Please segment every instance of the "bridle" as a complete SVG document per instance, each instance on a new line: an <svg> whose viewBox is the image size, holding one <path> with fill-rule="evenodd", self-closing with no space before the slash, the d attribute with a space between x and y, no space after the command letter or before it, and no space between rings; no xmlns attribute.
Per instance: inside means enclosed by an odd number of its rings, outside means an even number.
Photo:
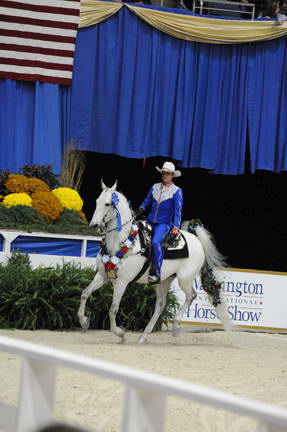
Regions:
<svg viewBox="0 0 287 432"><path fill-rule="evenodd" d="M110 208L102 219L103 224L105 227L105 231L103 234L105 235L111 232L116 231L121 231L122 227L126 225L135 219L133 215L129 220L122 224L121 221L121 217L117 207L119 200L118 195L115 191L112 195L112 200L111 204L116 213L116 215L117 223L115 227L109 230L107 230L108 223L114 220L114 216L107 220L106 219L109 213Z"/></svg>
<svg viewBox="0 0 287 432"><path fill-rule="evenodd" d="M105 222L103 217L103 223L105 227L105 229L106 229L109 222L115 219L114 218L113 216L112 218ZM117 230L117 226L109 230L105 230L104 234L106 234ZM134 220L134 217L131 218L123 224L121 225L122 227L126 225L130 222Z"/></svg>

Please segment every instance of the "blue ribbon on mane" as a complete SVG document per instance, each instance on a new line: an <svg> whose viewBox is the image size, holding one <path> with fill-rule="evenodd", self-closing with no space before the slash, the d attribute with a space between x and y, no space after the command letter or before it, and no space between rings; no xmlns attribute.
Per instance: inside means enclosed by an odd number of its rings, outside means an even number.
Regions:
<svg viewBox="0 0 287 432"><path fill-rule="evenodd" d="M118 208L119 201L119 197L117 193L113 192L115 193L112 193L112 204L114 208L116 211L117 228L117 232L121 232L122 228L121 217Z"/></svg>

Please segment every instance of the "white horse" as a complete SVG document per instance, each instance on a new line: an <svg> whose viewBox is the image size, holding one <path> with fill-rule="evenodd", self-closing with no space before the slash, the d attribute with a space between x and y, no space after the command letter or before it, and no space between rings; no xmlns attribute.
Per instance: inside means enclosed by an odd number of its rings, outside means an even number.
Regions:
<svg viewBox="0 0 287 432"><path fill-rule="evenodd" d="M142 269L146 259L141 253L141 245L137 235L132 243L127 242L129 246L128 256L123 259L114 259L117 253L133 231L133 215L125 196L116 191L117 181L110 189L102 182L102 192L97 200L96 209L90 223L90 227L105 227L105 234L106 252L98 254L96 260L98 270L92 282L82 293L78 315L81 326L86 330L89 326L89 318L85 316L85 305L88 298L93 292L101 287L110 280L113 285L113 298L109 313L111 331L124 342L125 334L124 330L116 325L116 317L122 297L129 282L133 281ZM178 335L180 328L179 324L185 311L196 297L196 293L193 287L193 282L206 263L211 269L224 264L224 259L215 246L208 231L200 225L196 229L196 236L184 230L184 236L188 245L189 257L185 258L164 260L161 271L161 283L155 286L157 297L154 313L140 338L138 343L144 343L164 309L168 290L173 279L177 277L179 286L186 295L185 303L177 312L173 321L172 330L174 336ZM109 279L107 275L105 263L111 256L116 263L117 273L115 279ZM229 322L225 308L219 303L216 307L217 315L226 327ZM138 279L137 283L148 284L148 268L143 275ZM121 221L121 231L116 230L120 215ZM215 305L213 295L208 295L209 301ZM117 201L115 206L114 196Z"/></svg>

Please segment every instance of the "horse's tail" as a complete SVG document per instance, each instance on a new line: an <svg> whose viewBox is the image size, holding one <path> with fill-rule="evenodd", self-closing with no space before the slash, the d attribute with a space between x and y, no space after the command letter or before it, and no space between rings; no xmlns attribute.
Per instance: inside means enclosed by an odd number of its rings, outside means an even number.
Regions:
<svg viewBox="0 0 287 432"><path fill-rule="evenodd" d="M199 225L195 227L195 231L196 235L201 243L203 247L205 255L205 259L208 266L212 268L217 267L226 267L226 259L218 250L214 242L213 238L211 234L207 229Z"/></svg>
<svg viewBox="0 0 287 432"><path fill-rule="evenodd" d="M218 250L211 234L203 225L199 219L193 219L187 224L188 231L196 235L202 245L205 255L205 263L201 270L201 279L203 288L211 297L213 306L216 308L216 312L223 325L225 330L229 331L232 329L232 325L228 315L226 307L221 296L221 283L214 274L213 269L216 267L226 267L226 259Z"/></svg>

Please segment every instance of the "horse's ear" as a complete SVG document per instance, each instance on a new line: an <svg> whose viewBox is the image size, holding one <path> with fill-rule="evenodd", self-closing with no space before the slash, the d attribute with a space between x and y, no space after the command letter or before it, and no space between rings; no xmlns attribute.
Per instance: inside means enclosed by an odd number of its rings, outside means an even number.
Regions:
<svg viewBox="0 0 287 432"><path fill-rule="evenodd" d="M111 189L114 191L116 190L117 186L117 179L114 185L113 185Z"/></svg>
<svg viewBox="0 0 287 432"><path fill-rule="evenodd" d="M102 179L101 180L101 186L102 190L106 189L107 187L104 183Z"/></svg>

